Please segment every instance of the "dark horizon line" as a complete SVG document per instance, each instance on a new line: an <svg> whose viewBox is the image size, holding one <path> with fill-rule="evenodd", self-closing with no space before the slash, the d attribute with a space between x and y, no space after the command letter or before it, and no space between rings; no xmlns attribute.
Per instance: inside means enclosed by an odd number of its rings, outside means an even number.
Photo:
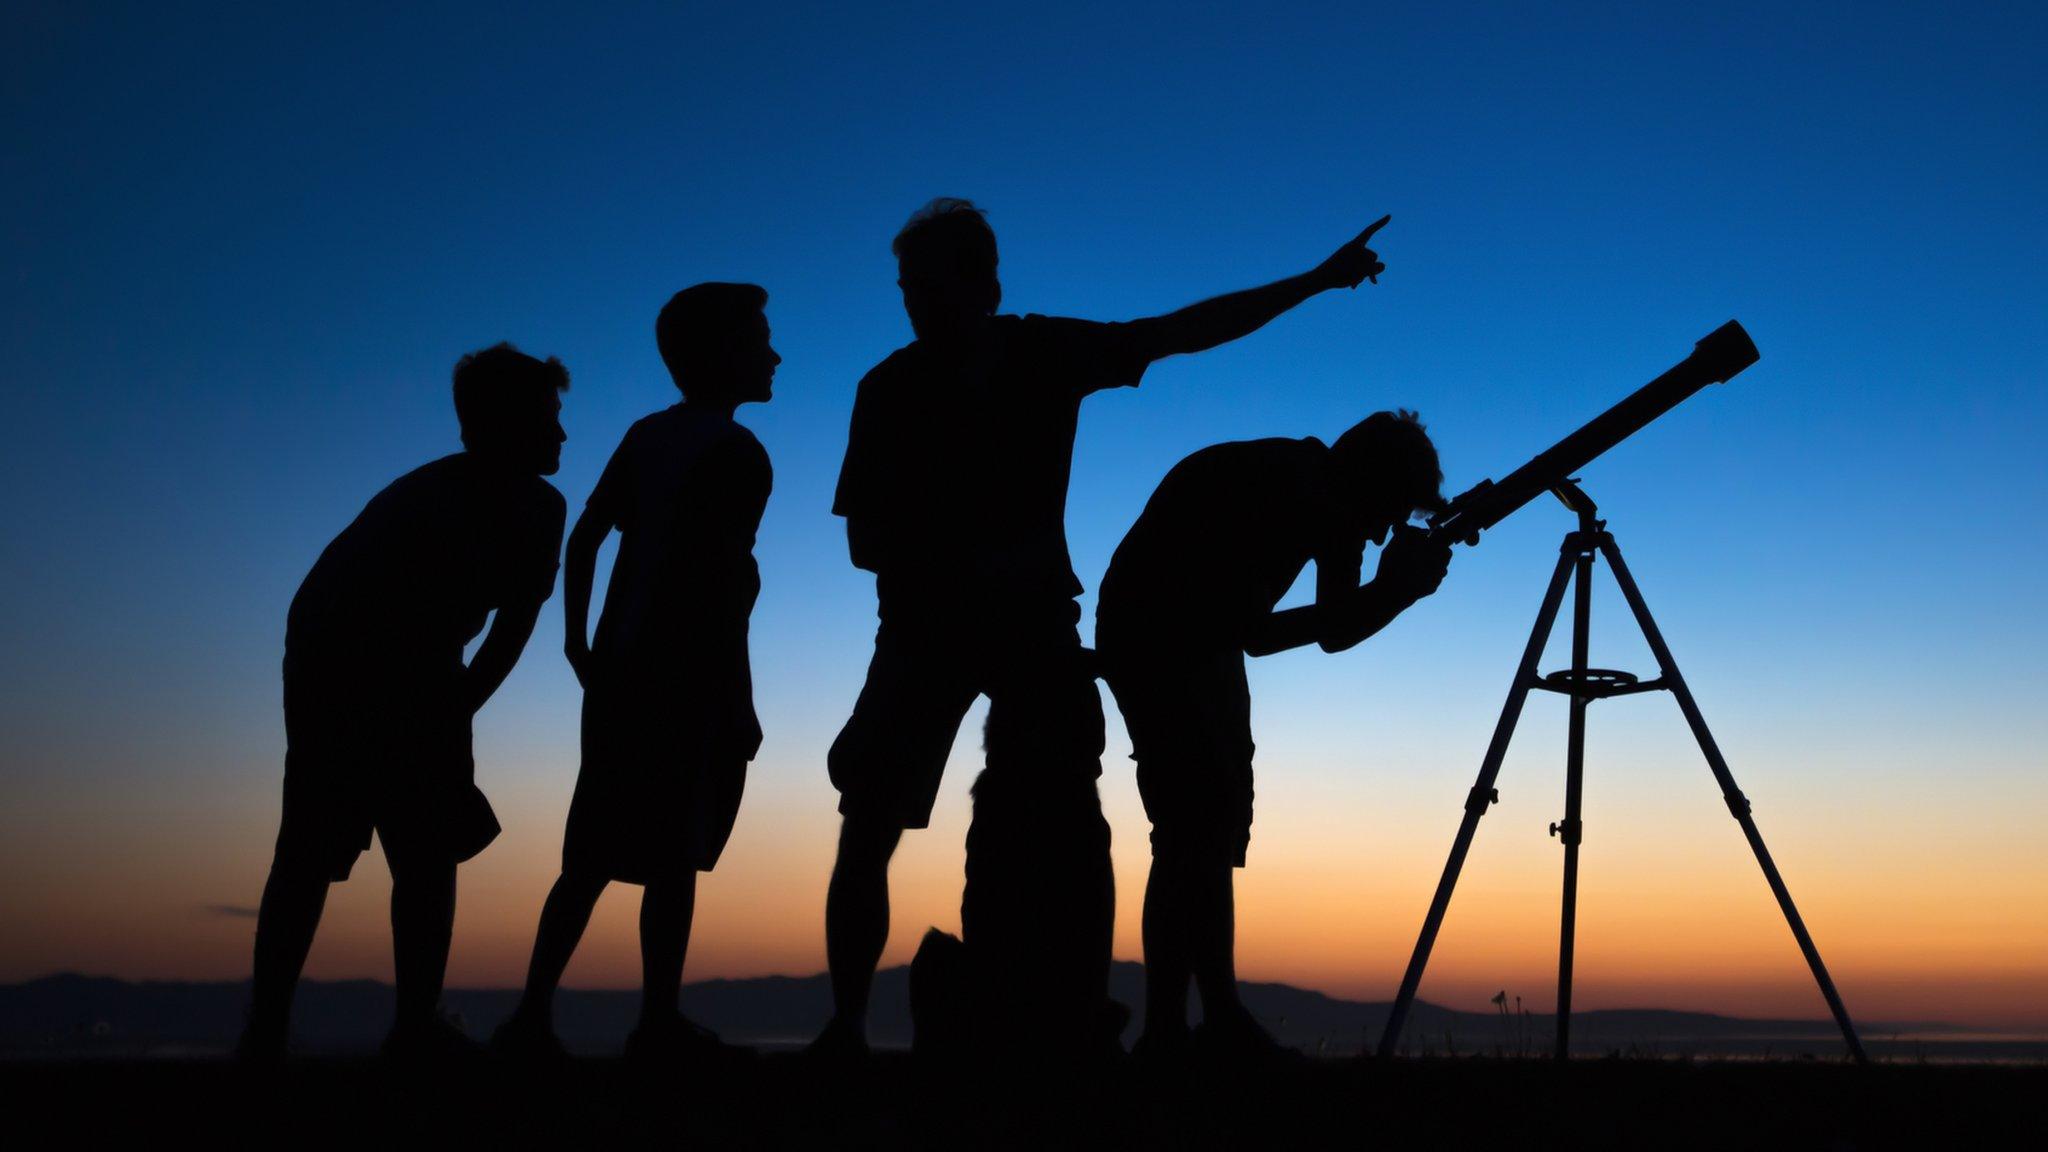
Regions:
<svg viewBox="0 0 2048 1152"><path fill-rule="evenodd" d="M113 983L130 986L247 987L250 977L203 979L131 978L66 970L0 984L0 991L69 981ZM1828 1017L1754 1017L1700 1010L1642 1006L1573 1010L1573 1019L1632 1014L1655 1014L1761 1025L1832 1026ZM1862 1029L1924 1032L1946 1030L2036 1036L2048 1028L2048 1023L1993 1026L1938 1020L1873 1020L1864 1024ZM1334 1003L1367 1010L1388 1008L1393 1001L1356 1000L1284 982L1239 980L1241 988L1282 990L1297 994L1321 997ZM691 988L781 982L800 983L829 981L829 974L822 971L807 975L768 974L746 977L716 977L685 982L683 988ZM337 979L302 979L301 986L322 987L366 986L387 989L394 987L389 980L367 977ZM564 984L559 993L582 996L640 996L638 987L573 987ZM447 995L519 995L521 990L512 986L448 987ZM1415 1002L1448 1014L1488 1018L1493 1012L1454 1008L1420 998ZM879 968L876 975L908 973L909 964ZM1552 1019L1553 1011L1526 1010L1530 1019ZM1114 966L1142 969L1142 962L1116 959Z"/></svg>

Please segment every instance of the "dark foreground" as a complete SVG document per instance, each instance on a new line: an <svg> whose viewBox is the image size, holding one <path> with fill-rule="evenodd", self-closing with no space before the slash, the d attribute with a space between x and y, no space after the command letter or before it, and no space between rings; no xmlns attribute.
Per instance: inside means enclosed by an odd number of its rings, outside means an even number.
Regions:
<svg viewBox="0 0 2048 1152"><path fill-rule="evenodd" d="M648 1069L611 1060L579 1061L559 1071L493 1065L450 1074L393 1068L371 1060L313 1060L267 1071L246 1071L221 1062L31 1062L0 1065L14 1135L26 1128L88 1147L132 1140L189 1147L292 1144L472 1148L663 1144L670 1147L864 1148L1405 1146L1435 1148L1948 1148L2048 1146L2048 1068L2037 1066L1939 1066L1605 1060L1571 1064L1489 1059L1416 1059L1385 1064L1329 1061L1255 1074L1208 1068L1169 1074L1128 1067L1096 1080L1046 1078L1028 1087L992 1074L932 1067L895 1055L850 1068L817 1067L792 1054L725 1069Z"/></svg>

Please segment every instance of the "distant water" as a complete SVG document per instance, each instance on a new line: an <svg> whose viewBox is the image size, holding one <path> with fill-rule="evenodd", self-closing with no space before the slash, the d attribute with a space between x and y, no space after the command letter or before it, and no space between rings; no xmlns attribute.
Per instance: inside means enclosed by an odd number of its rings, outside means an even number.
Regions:
<svg viewBox="0 0 2048 1152"><path fill-rule="evenodd" d="M73 975L0 986L0 1059L204 1058L222 1055L232 1046L247 1000L247 983L133 982ZM1574 1015L1573 1055L1583 1059L1839 1061L1845 1059L1844 1041L1829 1020L1761 1020L1656 1010L1612 1010ZM806 1044L830 1014L829 982L819 975L695 983L684 988L683 1010L732 1041L777 1052ZM1283 984L1242 984L1245 1005L1285 1044L1316 1055L1346 1058L1376 1045L1389 1005L1345 1001ZM2048 1064L2048 1031L2001 1032L1930 1022L1868 1021L1861 1026L1862 1043L1874 1059L1897 1064ZM1534 1013L1508 1019L1491 1012L1462 1012L1418 1000L1400 1046L1407 1055L1541 1059L1551 1051L1554 1019ZM299 989L294 1016L295 1048L311 1056L373 1052L390 1017L391 988L378 982L307 982ZM616 1055L637 1013L637 992L563 990L557 1001L557 1027L570 1051L591 1056ZM877 974L871 1035L878 1049L907 1049L910 1038L907 970L899 967ZM517 1002L515 990L449 990L447 1004L473 1037L486 1038ZM1111 994L1128 1005L1142 1006L1142 971L1134 964L1118 963ZM1140 1022L1135 1019L1124 1041L1134 1041Z"/></svg>

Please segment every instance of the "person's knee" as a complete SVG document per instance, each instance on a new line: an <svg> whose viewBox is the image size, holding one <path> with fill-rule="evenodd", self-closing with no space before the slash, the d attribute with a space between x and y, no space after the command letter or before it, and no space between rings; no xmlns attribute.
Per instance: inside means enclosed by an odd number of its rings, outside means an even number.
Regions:
<svg viewBox="0 0 2048 1152"><path fill-rule="evenodd" d="M418 898L436 898L452 893L456 885L457 863L438 854L408 853L390 859L393 897Z"/></svg>
<svg viewBox="0 0 2048 1152"><path fill-rule="evenodd" d="M843 819L838 848L837 869L886 867L901 839L902 829L896 822L870 815L849 814Z"/></svg>
<svg viewBox="0 0 2048 1152"><path fill-rule="evenodd" d="M597 873L572 870L561 872L550 894L558 894L561 898L594 905L610 883L609 878Z"/></svg>
<svg viewBox="0 0 2048 1152"><path fill-rule="evenodd" d="M679 903L691 901L696 891L696 873L688 872L671 877L651 879L643 887L643 902L651 900L660 903Z"/></svg>
<svg viewBox="0 0 2048 1152"><path fill-rule="evenodd" d="M1209 828L1185 829L1155 825L1152 840L1154 877L1167 879L1178 887L1190 887L1221 878L1228 879L1236 865L1236 856L1232 841L1228 835Z"/></svg>
<svg viewBox="0 0 2048 1152"><path fill-rule="evenodd" d="M311 893L324 893L331 882L328 872L316 863L300 857L280 852L274 856L266 882L265 893L268 898L293 897Z"/></svg>

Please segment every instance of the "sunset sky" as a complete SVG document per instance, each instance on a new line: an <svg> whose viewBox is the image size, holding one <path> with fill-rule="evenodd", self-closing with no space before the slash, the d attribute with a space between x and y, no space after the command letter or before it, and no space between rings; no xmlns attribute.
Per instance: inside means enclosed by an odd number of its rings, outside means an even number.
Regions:
<svg viewBox="0 0 2048 1152"><path fill-rule="evenodd" d="M822 905L837 821L823 756L858 691L874 629L873 580L850 566L830 501L857 379L909 336L887 244L910 211L937 194L975 198L999 234L1007 309L1125 320L1307 269L1383 212L1381 283L1317 298L1235 346L1155 365L1143 384L1084 405L1067 524L1087 596L1157 480L1183 455L1222 439L1335 434L1375 408L1418 408L1439 444L1451 491L1513 469L1739 317L1764 353L1756 368L1691 400L1584 471L1734 770L1854 1017L2048 1030L2048 466L2048 222L2048 9L2035 5L1592 6L1560 13L1537 5L1115 6L620 5L609 16L351 4L197 12L152 5L41 5L13 14L0 58L0 314L8 443L0 480L0 981L70 970L138 978L241 978L277 818L284 739L277 679L287 603L320 549L391 478L459 446L446 380L460 353L503 339L569 364L561 492L578 508L628 424L674 399L651 338L654 313L674 289L709 278L763 283L782 364L773 403L741 410L774 459L752 648L764 741L725 860L703 883L688 978L822 970ZM1350 654L1295 653L1252 662L1259 812L1239 892L1240 973L1372 1000L1393 994L1569 517L1546 501L1459 554L1441 592ZM1592 707L1576 1004L1820 1017L1826 1009L1670 698L1653 694ZM554 869L576 764L577 686L561 656L559 602L476 729L478 776L507 830L462 876L451 984L515 985ZM1533 699L1421 992L1470 1011L1501 989L1546 1009L1554 994L1564 705ZM964 726L931 829L909 835L894 867L893 964L931 923L954 929L980 706ZM374 852L332 897L309 974L388 977L387 874ZM1136 959L1147 828L1114 709L1103 781L1120 882L1116 954ZM572 986L634 987L636 891L615 886L567 977ZM1595 600L1594 664L1653 670L1610 582Z"/></svg>

